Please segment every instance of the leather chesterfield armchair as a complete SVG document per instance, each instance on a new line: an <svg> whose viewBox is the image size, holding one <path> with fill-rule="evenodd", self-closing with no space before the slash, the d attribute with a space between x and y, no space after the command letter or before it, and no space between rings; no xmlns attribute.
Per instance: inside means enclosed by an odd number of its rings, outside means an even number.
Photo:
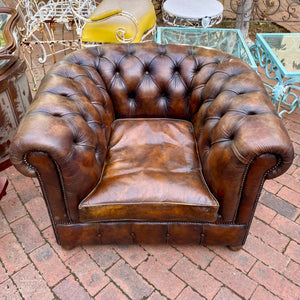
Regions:
<svg viewBox="0 0 300 300"><path fill-rule="evenodd" d="M284 126L274 110L263 84L258 75L243 61L217 50L179 45L144 44L107 44L74 52L52 67L43 80L31 106L19 127L10 148L11 161L19 171L28 176L38 176L58 243L66 249L80 244L135 243L189 243L226 245L238 249L244 244L264 181L278 176L287 170L293 159L293 147Z"/></svg>

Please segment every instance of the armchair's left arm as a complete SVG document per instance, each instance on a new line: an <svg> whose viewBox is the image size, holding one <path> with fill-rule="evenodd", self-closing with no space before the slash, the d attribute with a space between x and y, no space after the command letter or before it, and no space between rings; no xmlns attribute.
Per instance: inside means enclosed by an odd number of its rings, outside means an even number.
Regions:
<svg viewBox="0 0 300 300"><path fill-rule="evenodd" d="M19 126L10 148L11 161L20 172L27 176L37 176L39 180L53 223L70 223L79 219L77 209L79 201L87 195L97 184L100 179L107 151L107 147L110 136L111 124L114 118L113 107L109 96L105 89L101 87L101 77L90 79L91 67L87 73L83 67L69 62L63 62L55 66L45 77L30 108Z"/></svg>

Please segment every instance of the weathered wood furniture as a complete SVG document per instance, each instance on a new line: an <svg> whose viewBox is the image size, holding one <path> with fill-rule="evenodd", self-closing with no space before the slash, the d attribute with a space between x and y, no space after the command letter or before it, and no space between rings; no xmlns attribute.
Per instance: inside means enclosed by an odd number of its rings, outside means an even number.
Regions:
<svg viewBox="0 0 300 300"><path fill-rule="evenodd" d="M19 17L15 10L10 8L0 8L0 170L4 169L10 165L9 154L9 147L12 138L19 123L31 101L31 95L25 73L26 65L24 61L19 58L16 36L16 25ZM7 179L3 178L0 178L0 198L5 194L5 190L7 186Z"/></svg>

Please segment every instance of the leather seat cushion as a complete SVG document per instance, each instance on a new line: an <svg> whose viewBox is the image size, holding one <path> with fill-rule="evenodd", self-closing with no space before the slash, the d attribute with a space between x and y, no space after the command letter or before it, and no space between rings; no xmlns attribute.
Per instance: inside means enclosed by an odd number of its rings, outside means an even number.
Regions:
<svg viewBox="0 0 300 300"><path fill-rule="evenodd" d="M188 121L171 119L118 119L112 123L112 132L109 149L101 182L88 197L82 201L79 207L81 221L126 221L130 220L141 221L155 221L212 222L216 220L219 204L210 193L203 182L201 175L192 124Z"/></svg>

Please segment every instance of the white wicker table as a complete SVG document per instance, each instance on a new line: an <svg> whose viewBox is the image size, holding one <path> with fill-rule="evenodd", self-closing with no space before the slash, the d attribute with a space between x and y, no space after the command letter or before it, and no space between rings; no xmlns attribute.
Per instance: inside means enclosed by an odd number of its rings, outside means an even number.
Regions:
<svg viewBox="0 0 300 300"><path fill-rule="evenodd" d="M190 0L186 1L178 0L165 0L162 5L162 17L164 22L170 25L175 26L181 26L202 27L206 28L211 27L221 22L222 18L223 9L223 5L219 1L215 0Z"/></svg>

